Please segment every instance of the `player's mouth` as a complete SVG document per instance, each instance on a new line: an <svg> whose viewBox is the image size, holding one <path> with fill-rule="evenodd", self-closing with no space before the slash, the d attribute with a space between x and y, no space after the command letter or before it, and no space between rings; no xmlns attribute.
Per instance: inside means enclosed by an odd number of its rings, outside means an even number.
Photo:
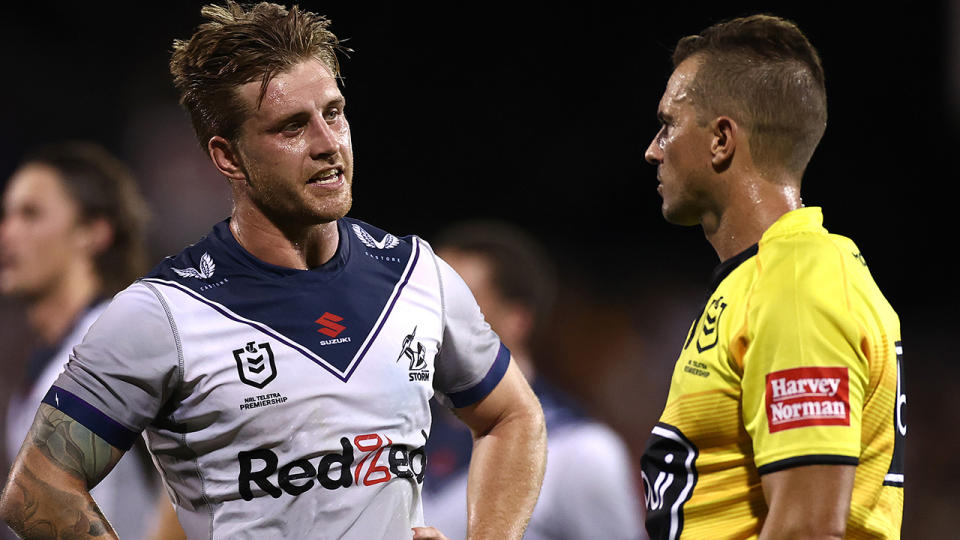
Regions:
<svg viewBox="0 0 960 540"><path fill-rule="evenodd" d="M344 181L343 171L341 167L336 167L321 172L309 179L307 184L327 188L338 188L343 185Z"/></svg>

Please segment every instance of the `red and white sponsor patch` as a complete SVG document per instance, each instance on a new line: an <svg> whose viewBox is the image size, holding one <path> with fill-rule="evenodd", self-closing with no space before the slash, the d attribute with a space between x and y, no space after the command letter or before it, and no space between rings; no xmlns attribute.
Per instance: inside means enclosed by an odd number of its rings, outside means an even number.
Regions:
<svg viewBox="0 0 960 540"><path fill-rule="evenodd" d="M769 429L771 433L794 428L817 425L841 425L846 426L850 425L848 371L846 367L805 367L776 371L766 375L766 409Z"/></svg>

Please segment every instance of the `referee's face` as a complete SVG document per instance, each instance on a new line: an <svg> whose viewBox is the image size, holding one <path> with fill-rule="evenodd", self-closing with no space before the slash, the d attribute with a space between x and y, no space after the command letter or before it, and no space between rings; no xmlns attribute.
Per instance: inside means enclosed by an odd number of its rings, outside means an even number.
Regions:
<svg viewBox="0 0 960 540"><path fill-rule="evenodd" d="M697 111L687 90L693 81L700 63L695 56L682 62L674 71L670 78L658 108L658 120L662 126L646 150L645 159L650 163L657 166L658 192L662 197L662 212L666 220L672 223L688 226L697 225L708 207L708 201L712 198L709 189L711 159L710 146L712 140L709 129L698 122Z"/></svg>

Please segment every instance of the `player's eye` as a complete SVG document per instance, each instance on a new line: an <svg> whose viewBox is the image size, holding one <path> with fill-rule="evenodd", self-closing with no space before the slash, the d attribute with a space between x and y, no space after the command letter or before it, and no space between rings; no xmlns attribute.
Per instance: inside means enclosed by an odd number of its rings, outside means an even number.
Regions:
<svg viewBox="0 0 960 540"><path fill-rule="evenodd" d="M342 115L342 111L338 108L331 108L324 113L324 117L326 121L330 123L334 122Z"/></svg>
<svg viewBox="0 0 960 540"><path fill-rule="evenodd" d="M284 125L280 130L282 134L290 136L298 134L303 130L305 124L299 121L295 121Z"/></svg>

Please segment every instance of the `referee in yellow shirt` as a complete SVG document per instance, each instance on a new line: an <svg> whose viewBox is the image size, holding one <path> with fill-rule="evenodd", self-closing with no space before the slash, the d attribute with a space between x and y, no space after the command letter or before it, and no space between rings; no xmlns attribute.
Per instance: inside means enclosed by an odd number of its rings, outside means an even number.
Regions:
<svg viewBox="0 0 960 540"><path fill-rule="evenodd" d="M863 254L850 239L829 233L823 226L821 209L803 206L800 193L802 175L826 127L827 113L824 74L818 53L795 24L777 17L757 15L721 23L679 41L673 56L674 69L657 111L661 127L644 155L657 169L663 216L671 223L688 226L700 225L722 262L715 272L712 293L683 343L662 417L654 428L642 460L648 530L652 539L789 538L899 538L903 504L903 448L906 429L899 319L872 279Z"/></svg>

